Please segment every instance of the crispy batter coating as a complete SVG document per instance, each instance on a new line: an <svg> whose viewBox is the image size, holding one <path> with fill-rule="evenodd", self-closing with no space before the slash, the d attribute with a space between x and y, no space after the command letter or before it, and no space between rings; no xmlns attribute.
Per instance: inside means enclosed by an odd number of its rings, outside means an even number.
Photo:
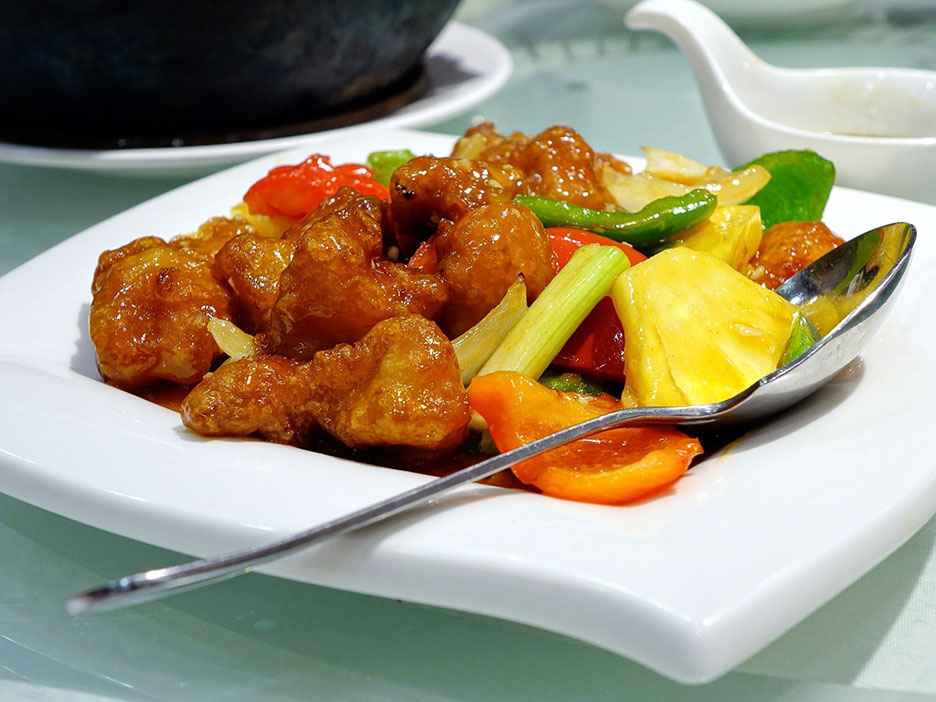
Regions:
<svg viewBox="0 0 936 702"><path fill-rule="evenodd" d="M225 217L213 217L205 222L193 233L176 236L168 242L171 247L189 250L213 256L231 239L240 235L253 233L253 228L244 220Z"/></svg>
<svg viewBox="0 0 936 702"><path fill-rule="evenodd" d="M309 365L315 415L322 427L349 447L406 447L422 453L440 456L453 451L467 437L470 412L456 357L451 344L435 324L418 315L408 315L391 318L379 323L354 345L343 344L317 354Z"/></svg>
<svg viewBox="0 0 936 702"><path fill-rule="evenodd" d="M442 158L424 156L413 159L395 170L390 183L390 216L401 253L407 258L434 231L442 220L457 221L473 209L489 204L509 202L517 192L521 173L510 167L497 166L467 159Z"/></svg>
<svg viewBox="0 0 936 702"><path fill-rule="evenodd" d="M468 129L463 137L459 140L453 150L452 156L458 158L469 158L481 160L488 163L503 165L514 164L518 159L518 154L531 143L532 138L518 131L506 136L502 136L497 132L494 124L490 122L483 122Z"/></svg>
<svg viewBox="0 0 936 702"><path fill-rule="evenodd" d="M161 379L188 386L197 383L209 370L220 353L206 326L210 317L233 319L233 301L229 290L213 276L209 257L193 251L174 248L156 237L147 237L130 243L119 249L105 252L100 256L92 287L93 297L90 313L90 335L96 351L99 370L107 381L127 389L139 388Z"/></svg>
<svg viewBox="0 0 936 702"><path fill-rule="evenodd" d="M279 356L259 356L241 359L221 365L216 371L207 375L188 395L183 402L180 411L184 425L197 433L209 436L247 436L257 434L270 441L300 446L304 445L317 426L310 401L312 389L302 365Z"/></svg>
<svg viewBox="0 0 936 702"><path fill-rule="evenodd" d="M303 232L292 260L280 276L278 297L271 311L269 333L260 341L265 350L292 358L308 360L318 351L338 344L357 341L378 322L393 316L415 313L431 318L438 317L447 298L447 290L438 275L417 272L382 258L382 208L377 198L361 196L339 211L309 224Z"/></svg>
<svg viewBox="0 0 936 702"><path fill-rule="evenodd" d="M323 199L316 208L303 219L285 232L284 238L298 241L306 230L315 223L329 216L340 212L346 208L353 205L359 200L366 197L349 186L341 186L333 197ZM370 197L368 199L369 207L382 209L385 203L378 199ZM382 215L380 219L382 223L384 219Z"/></svg>
<svg viewBox="0 0 936 702"><path fill-rule="evenodd" d="M273 239L250 232L231 238L218 252L214 260L214 269L217 276L229 284L236 298L240 327L249 333L256 333L269 327L270 311L277 298L279 278L290 262L297 246L298 239Z"/></svg>
<svg viewBox="0 0 936 702"><path fill-rule="evenodd" d="M439 271L449 290L449 300L442 314L440 325L449 337L453 338L473 326L499 302L511 284L522 274L526 283L528 300L533 301L553 277L552 249L541 223L528 209L510 204L487 205L473 210L451 227L443 228L431 241L435 244L439 260Z"/></svg>
<svg viewBox="0 0 936 702"><path fill-rule="evenodd" d="M817 222L785 222L774 225L764 232L760 245L748 265L747 276L768 289L775 289L806 266L844 242L823 223Z"/></svg>
<svg viewBox="0 0 936 702"><path fill-rule="evenodd" d="M568 201L581 206L602 210L608 202L608 196L599 179L600 168L609 166L624 172L631 172L628 166L607 154L596 154L578 132L568 127L554 125L532 138L516 133L506 137L499 136L491 123L484 123L469 130L456 146L455 153L468 153L478 160L503 166L512 166L524 172L519 192Z"/></svg>
<svg viewBox="0 0 936 702"><path fill-rule="evenodd" d="M92 278L92 295L96 295L106 280L109 269L125 258L137 255L149 249L168 246L166 242L158 237L151 236L138 238L116 249L106 250L99 255L98 262Z"/></svg>

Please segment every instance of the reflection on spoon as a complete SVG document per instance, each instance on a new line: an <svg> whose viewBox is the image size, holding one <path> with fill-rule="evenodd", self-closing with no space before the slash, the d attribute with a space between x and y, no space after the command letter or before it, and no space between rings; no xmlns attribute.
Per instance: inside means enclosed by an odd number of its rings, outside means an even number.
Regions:
<svg viewBox="0 0 936 702"><path fill-rule="evenodd" d="M823 324L833 325L807 352L730 399L718 403L689 407L650 407L629 409L607 414L560 431L447 476L431 480L411 490L264 546L128 576L77 595L68 601L68 611L73 614L107 610L161 598L169 594L244 573L320 541L390 517L457 486L485 478L523 460L600 430L630 424L708 425L741 424L774 414L805 398L841 371L856 355L869 334L878 327L891 303L907 269L916 235L913 225L897 223L876 228L834 249L782 285L777 292L795 304L811 304L823 310Z"/></svg>

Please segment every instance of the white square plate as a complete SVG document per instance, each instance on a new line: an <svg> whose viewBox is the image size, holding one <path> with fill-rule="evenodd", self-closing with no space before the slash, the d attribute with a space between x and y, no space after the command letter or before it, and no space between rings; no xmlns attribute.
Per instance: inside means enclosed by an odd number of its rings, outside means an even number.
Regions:
<svg viewBox="0 0 936 702"><path fill-rule="evenodd" d="M936 207L836 188L824 220L846 239L880 224L903 219L919 229L916 255L895 308L859 360L816 395L697 465L666 494L628 507L580 504L491 486L467 486L407 515L330 542L270 566L266 572L340 588L487 614L564 633L623 654L680 681L702 682L726 672L798 622L897 548L936 512L936 465L932 455L931 416L919 408L936 394L936 373L933 369L936 251ZM0 389L0 490L79 521L151 543L200 556L265 542L380 499L431 478L250 440L206 440L185 431L174 413L101 383L87 331L91 276L99 253L142 235L170 236L188 231L237 203L249 185L275 165L300 161L307 153L293 152L245 164L172 191L80 233L0 279ZM416 132L363 133L317 147L338 162L363 160L371 150L408 147L417 152L449 153L452 138Z"/></svg>

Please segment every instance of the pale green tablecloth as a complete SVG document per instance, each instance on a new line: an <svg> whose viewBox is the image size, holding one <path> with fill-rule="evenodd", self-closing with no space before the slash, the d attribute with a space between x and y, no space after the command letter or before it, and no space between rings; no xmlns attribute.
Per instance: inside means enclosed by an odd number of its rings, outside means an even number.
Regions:
<svg viewBox="0 0 936 702"><path fill-rule="evenodd" d="M531 628L472 615L363 596L253 575L144 607L94 617L69 619L62 604L76 589L146 567L174 562L181 556L84 526L0 495L0 699L263 700L311 699L396 700L897 700L936 699L936 519L890 558L772 645L720 680L698 688L678 685L605 651ZM643 143L675 149L709 162L719 161L686 60L662 37L625 33L615 6L545 2L465 8L472 21L510 43L517 67L505 91L465 114L433 129L460 133L477 115L492 119L504 130L536 131L552 123L574 124L597 148L634 154ZM0 165L0 274L102 218L189 180L110 176ZM759 28L745 34L764 58L782 65L880 64L936 68L936 21L932 14L913 24L881 21L884 11L822 26Z"/></svg>

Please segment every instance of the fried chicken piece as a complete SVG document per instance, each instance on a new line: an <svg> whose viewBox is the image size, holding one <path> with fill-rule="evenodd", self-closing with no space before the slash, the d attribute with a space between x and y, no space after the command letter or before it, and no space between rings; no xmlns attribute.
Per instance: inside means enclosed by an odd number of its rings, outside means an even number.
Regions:
<svg viewBox="0 0 936 702"><path fill-rule="evenodd" d="M515 132L508 136L503 136L498 133L493 123L489 122L484 122L468 129L463 137L457 142L452 154L453 158L468 158L480 160L493 164L504 165L515 164L518 155L533 139L520 132Z"/></svg>
<svg viewBox="0 0 936 702"><path fill-rule="evenodd" d="M552 249L541 222L526 208L510 204L496 204L474 209L452 226L441 229L430 242L435 245L439 263L439 272L448 289L449 300L442 314L440 325L451 339L475 324L500 301L510 285L522 274L526 283L528 300L533 301L553 277Z"/></svg>
<svg viewBox="0 0 936 702"><path fill-rule="evenodd" d="M537 135L517 156L513 164L521 169L525 175L521 190L525 194L542 196L566 201L591 209L603 209L609 200L595 170L595 152L576 131L568 127L554 126Z"/></svg>
<svg viewBox="0 0 936 702"><path fill-rule="evenodd" d="M92 278L92 295L96 295L106 279L106 273L116 264L125 258L137 255L149 249L168 246L164 239L153 236L138 238L116 249L106 250L99 255L98 262Z"/></svg>
<svg viewBox="0 0 936 702"><path fill-rule="evenodd" d="M512 166L523 171L523 179L518 192L567 201L588 208L603 209L610 199L600 181L599 173L602 168L610 167L625 173L631 172L629 166L607 154L596 154L579 133L569 127L553 126L531 138L518 133L505 137L498 135L492 123L484 123L466 131L465 137L456 144L455 153L471 154L477 160L502 166Z"/></svg>
<svg viewBox="0 0 936 702"><path fill-rule="evenodd" d="M250 232L232 238L218 252L214 260L214 269L217 276L229 284L236 298L240 326L249 333L256 333L269 327L270 311L277 298L279 278L292 259L298 243L298 239L273 239Z"/></svg>
<svg viewBox="0 0 936 702"><path fill-rule="evenodd" d="M245 220L222 217L213 217L206 221L193 233L176 236L168 242L171 247L189 250L213 256L231 239L241 235L254 233L253 229Z"/></svg>
<svg viewBox="0 0 936 702"><path fill-rule="evenodd" d="M90 335L96 351L99 370L105 380L126 389L136 389L161 379L188 386L196 383L208 372L220 352L207 329L207 323L211 316L229 320L233 318L233 302L230 292L212 273L210 257L194 251L174 248L154 236L133 241L119 249L105 252L100 256L92 287L93 297L90 313Z"/></svg>
<svg viewBox="0 0 936 702"><path fill-rule="evenodd" d="M778 288L781 284L808 265L844 242L837 236L822 222L787 222L775 224L765 231L758 249L750 261L746 272L749 278L771 290Z"/></svg>
<svg viewBox="0 0 936 702"><path fill-rule="evenodd" d="M442 219L456 222L471 210L485 205L509 202L517 192L521 174L513 168L493 165L466 159L440 158L421 155L396 169L390 181L390 217L399 248L404 257L410 256L420 244L434 232Z"/></svg>
<svg viewBox="0 0 936 702"><path fill-rule="evenodd" d="M298 241L306 230L315 223L352 205L358 200L364 197L361 193L348 186L341 186L333 197L323 199L315 209L299 222L287 230L284 235L285 239ZM369 202L371 207L378 206L382 208L385 204L377 198L371 198Z"/></svg>
<svg viewBox="0 0 936 702"><path fill-rule="evenodd" d="M210 436L246 436L258 434L267 440L279 443L303 446L318 425L314 418L310 401L312 388L302 365L279 356L260 355L241 359L222 365L193 388L183 402L180 411L184 426L200 434Z"/></svg>
<svg viewBox="0 0 936 702"><path fill-rule="evenodd" d="M622 175L631 175L633 171L629 164L617 158L612 154L605 152L600 152L595 154L594 167L594 171L598 176L600 182L603 169L609 168Z"/></svg>
<svg viewBox="0 0 936 702"><path fill-rule="evenodd" d="M237 299L241 327L250 333L257 333L269 329L270 311L277 298L279 278L292 259L302 235L318 222L332 215L341 216L346 208L364 207L382 223L386 218L383 211L384 204L373 198L366 201L366 205L354 204L364 196L349 187L341 187L334 197L323 200L318 207L302 221L289 228L281 238L273 238L248 231L229 240L215 257L215 272L229 283ZM378 231L367 228L367 251L376 251Z"/></svg>
<svg viewBox="0 0 936 702"><path fill-rule="evenodd" d="M308 366L315 417L324 429L351 448L380 446L405 448L436 457L452 452L467 437L470 412L456 357L451 344L434 323L418 315L405 315L381 321L354 345L343 344L317 354Z"/></svg>
<svg viewBox="0 0 936 702"><path fill-rule="evenodd" d="M377 198L360 196L348 206L308 225L301 235L294 256L279 278L279 295L271 310L269 331L260 341L264 350L296 359L308 360L318 351L338 344L357 341L379 321L398 315L417 313L429 318L437 318L447 299L447 290L438 275L417 272L382 258L382 206Z"/></svg>

